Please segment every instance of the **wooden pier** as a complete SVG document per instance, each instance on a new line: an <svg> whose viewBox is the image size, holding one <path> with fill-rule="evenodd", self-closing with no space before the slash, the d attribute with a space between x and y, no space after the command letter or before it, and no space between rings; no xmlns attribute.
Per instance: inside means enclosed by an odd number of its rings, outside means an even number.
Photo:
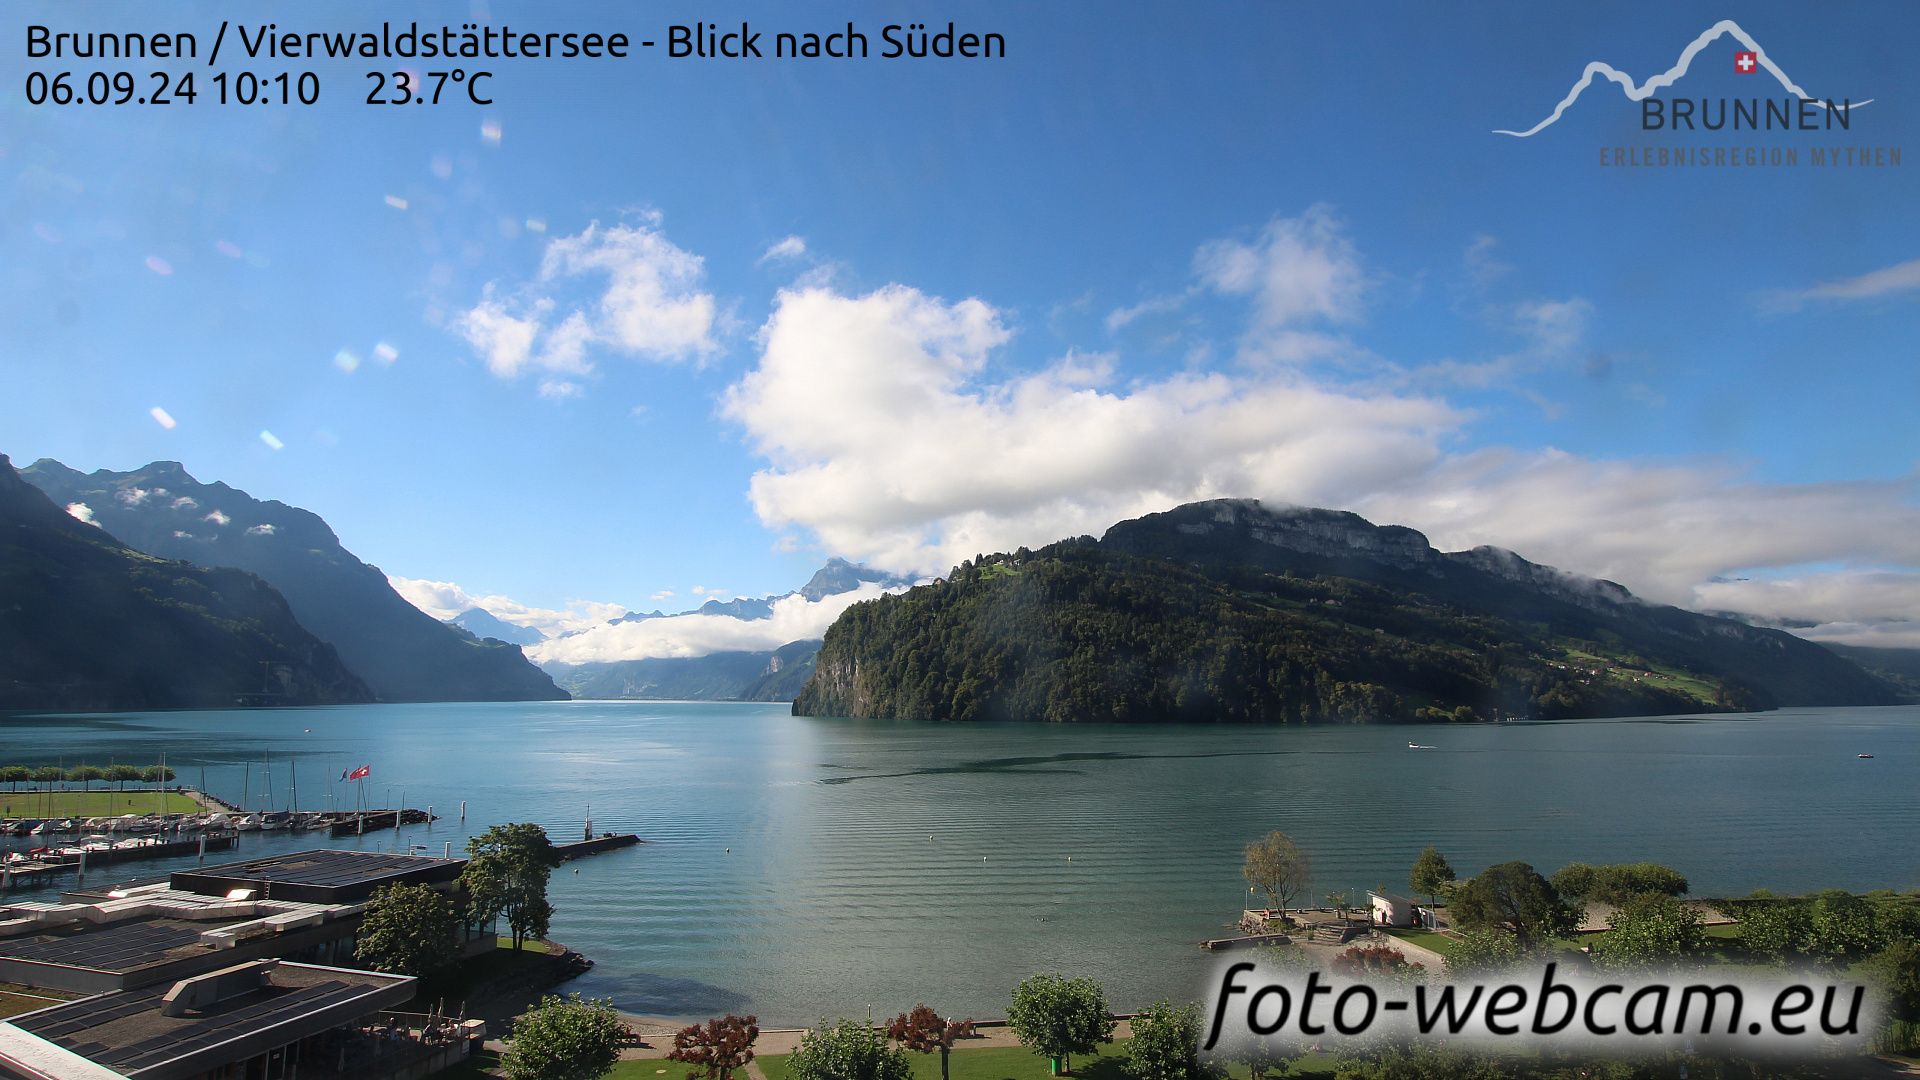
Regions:
<svg viewBox="0 0 1920 1080"><path fill-rule="evenodd" d="M210 831L198 835L146 845L89 850L83 856L54 853L0 865L0 891L46 884L68 873L81 873L86 869L127 862L184 856L209 852L231 850L237 846L237 833L230 831Z"/></svg>

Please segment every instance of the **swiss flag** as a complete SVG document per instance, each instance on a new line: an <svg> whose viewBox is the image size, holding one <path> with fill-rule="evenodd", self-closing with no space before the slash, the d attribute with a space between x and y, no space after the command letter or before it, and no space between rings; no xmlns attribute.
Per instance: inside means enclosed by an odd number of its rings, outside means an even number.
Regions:
<svg viewBox="0 0 1920 1080"><path fill-rule="evenodd" d="M343 780L360 780L370 776L370 765L363 765L343 775Z"/></svg>
<svg viewBox="0 0 1920 1080"><path fill-rule="evenodd" d="M1757 52L1751 51L1737 51L1734 63L1736 72L1742 74L1751 74L1756 72L1759 68Z"/></svg>

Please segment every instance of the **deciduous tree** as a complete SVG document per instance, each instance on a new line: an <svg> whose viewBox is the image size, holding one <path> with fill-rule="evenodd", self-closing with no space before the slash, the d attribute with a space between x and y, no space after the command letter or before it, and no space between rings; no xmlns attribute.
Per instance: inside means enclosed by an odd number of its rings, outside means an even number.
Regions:
<svg viewBox="0 0 1920 1080"><path fill-rule="evenodd" d="M401 883L381 889L371 898L359 929L355 955L360 962L377 971L418 977L449 963L456 957L458 917L453 904L446 896L429 886Z"/></svg>
<svg viewBox="0 0 1920 1080"><path fill-rule="evenodd" d="M1306 853L1284 832L1275 831L1246 846L1242 873L1249 884L1267 895L1270 907L1278 909L1283 920L1288 903L1306 887L1311 879L1311 863Z"/></svg>
<svg viewBox="0 0 1920 1080"><path fill-rule="evenodd" d="M1580 914L1560 896L1559 892L1526 862L1514 861L1487 868L1459 888L1450 906L1454 924L1464 929L1501 929L1513 935L1522 952L1531 952L1552 938L1570 935L1579 926Z"/></svg>
<svg viewBox="0 0 1920 1080"><path fill-rule="evenodd" d="M790 1080L910 1080L913 1068L906 1050L888 1044L866 1024L851 1020L841 1020L830 1024L825 1021L803 1035L799 1046L788 1059L787 1074Z"/></svg>
<svg viewBox="0 0 1920 1080"><path fill-rule="evenodd" d="M628 1030L610 1001L583 999L578 994L563 998L548 996L514 1022L512 1034L500 1062L507 1080L596 1080L609 1072L618 1059L620 1046L628 1035Z"/></svg>
<svg viewBox="0 0 1920 1080"><path fill-rule="evenodd" d="M460 878L470 898L470 917L478 924L503 916L508 920L514 949L519 949L527 938L545 935L554 909L546 897L551 872L560 862L559 855L541 827L527 822L498 825L468 842L469 861Z"/></svg>
<svg viewBox="0 0 1920 1080"><path fill-rule="evenodd" d="M898 1015L888 1024L887 1035L910 1050L921 1053L930 1053L937 1049L940 1054L942 1080L949 1080L949 1054L956 1040L973 1034L975 1024L971 1018L965 1021L950 1021L922 1002L909 1012Z"/></svg>
<svg viewBox="0 0 1920 1080"><path fill-rule="evenodd" d="M1198 1006L1191 1004L1176 1007L1164 1000L1150 1005L1132 1020L1132 1036L1127 1047L1125 1070L1133 1080L1212 1080L1221 1073L1199 1055L1201 1020Z"/></svg>
<svg viewBox="0 0 1920 1080"><path fill-rule="evenodd" d="M1095 1053L1100 1044L1110 1040L1116 1025L1100 985L1088 978L1067 978L1051 974L1038 974L1023 981L1014 988L1007 1021L1021 1043L1040 1055L1059 1060L1062 1072L1071 1072L1071 1055Z"/></svg>
<svg viewBox="0 0 1920 1080"><path fill-rule="evenodd" d="M743 1069L754 1057L753 1045L759 1033L756 1016L729 1015L710 1020L704 1025L690 1025L675 1033L673 1050L667 1055L668 1059L693 1065L687 1080L703 1076L711 1080L729 1080L734 1070Z"/></svg>
<svg viewBox="0 0 1920 1080"><path fill-rule="evenodd" d="M1698 910L1671 897L1656 893L1646 893L1631 899L1614 911L1609 931L1599 936L1594 946L1594 957L1597 964L1608 970L1627 970L1670 967L1697 955L1704 948L1705 938Z"/></svg>
<svg viewBox="0 0 1920 1080"><path fill-rule="evenodd" d="M1436 847L1429 845L1420 852L1410 870L1409 885L1413 893L1428 895L1430 903L1437 904L1440 893L1450 884L1456 880L1456 873L1448 861L1438 851Z"/></svg>

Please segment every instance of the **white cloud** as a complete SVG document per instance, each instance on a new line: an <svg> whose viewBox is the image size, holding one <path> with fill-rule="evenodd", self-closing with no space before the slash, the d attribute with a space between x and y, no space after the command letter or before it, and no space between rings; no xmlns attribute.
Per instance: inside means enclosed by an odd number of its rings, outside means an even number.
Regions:
<svg viewBox="0 0 1920 1080"><path fill-rule="evenodd" d="M770 618L750 620L711 615L684 615L599 626L569 637L551 639L524 650L536 663L576 664L667 657L695 657L723 651L752 651L773 649L793 641L820 638L835 619L851 604L876 597L888 590L869 582L857 590L810 601L796 594L774 601Z"/></svg>
<svg viewBox="0 0 1920 1080"><path fill-rule="evenodd" d="M1815 564L1920 566L1920 480L1769 485L1719 461L1607 461L1546 449L1451 450L1473 419L1435 398L1394 390L1331 386L1295 369L1256 369L1235 375L1197 371L1108 388L1076 357L1035 373L995 370L996 353L1012 336L1001 313L978 299L949 303L897 284L859 297L816 288L784 291L762 331L759 362L727 392L723 406L767 463L751 481L751 504L769 528L809 531L823 549L903 572L936 573L971 555L1101 531L1115 521L1195 499L1229 496L1354 509L1375 520L1422 528L1444 549L1494 544L1569 570L1613 579L1656 601L1696 604L1695 585L1752 568ZM1515 310L1515 329L1543 348L1571 349L1591 311L1584 300L1540 302Z"/></svg>
<svg viewBox="0 0 1920 1080"><path fill-rule="evenodd" d="M1358 318L1368 281L1359 255L1329 208L1316 205L1297 218L1274 218L1252 242L1221 240L1204 245L1195 256L1194 269L1204 284L1224 294L1251 296L1254 305L1256 334L1318 321L1345 323Z"/></svg>
<svg viewBox="0 0 1920 1080"><path fill-rule="evenodd" d="M806 255L807 246L803 238L797 235L789 235L769 246L758 261L763 264L771 261L796 259Z"/></svg>
<svg viewBox="0 0 1920 1080"><path fill-rule="evenodd" d="M583 392L582 386L576 382L560 379L547 379L540 383L538 390L539 396L552 400L562 400L580 396Z"/></svg>
<svg viewBox="0 0 1920 1080"><path fill-rule="evenodd" d="M489 282L479 302L454 320L454 325L497 377L513 378L528 370L579 376L594 372L596 352L603 351L654 361L701 359L717 350L715 297L699 288L704 272L703 259L669 242L657 229L656 216L643 224L603 226L595 222L578 234L548 241L536 280L516 288ZM577 381L547 381L542 387L565 385L579 389ZM595 283L582 292L582 280Z"/></svg>
<svg viewBox="0 0 1920 1080"><path fill-rule="evenodd" d="M121 488L116 493L116 499L126 505L132 507L140 506L154 492L138 487Z"/></svg>
<svg viewBox="0 0 1920 1080"><path fill-rule="evenodd" d="M1920 259L1915 259L1852 277L1835 280L1796 290L1785 290L1769 294L1763 300L1763 306L1776 310L1793 311L1813 303L1867 300L1896 294L1920 291Z"/></svg>
<svg viewBox="0 0 1920 1080"><path fill-rule="evenodd" d="M95 519L95 512L84 503L76 502L65 505L65 510L71 517L84 523L100 527Z"/></svg>
<svg viewBox="0 0 1920 1080"><path fill-rule="evenodd" d="M661 602L673 598L676 594L674 590L668 589L652 593L649 599L655 602Z"/></svg>
<svg viewBox="0 0 1920 1080"><path fill-rule="evenodd" d="M1793 633L1815 640L1882 647L1920 647L1920 573L1888 570L1814 571L1777 576L1711 581L1695 586L1693 608L1741 613L1766 624L1788 626Z"/></svg>
<svg viewBox="0 0 1920 1080"><path fill-rule="evenodd" d="M1200 372L1104 390L1110 365L1077 355L1039 372L987 378L988 354L1010 338L999 312L977 299L948 303L901 285L859 297L815 289L783 291L762 334L761 362L728 392L723 407L771 464L752 479L751 500L765 524L811 529L826 549L904 572L938 572L978 552L1051 541L1192 498L1281 492L1298 502L1332 502L1429 467L1439 454L1437 440L1462 419L1442 402L1407 396L1360 397L1321 387L1288 372L1244 379Z"/></svg>
<svg viewBox="0 0 1920 1080"><path fill-rule="evenodd" d="M1104 321L1106 329L1111 333L1117 332L1143 317L1166 314L1178 311L1194 294L1190 291L1149 297L1133 305L1119 307L1109 312Z"/></svg>
<svg viewBox="0 0 1920 1080"><path fill-rule="evenodd" d="M197 508L198 504L196 500L189 496L182 496L173 500L172 504L172 508L176 510L192 510Z"/></svg>
<svg viewBox="0 0 1920 1080"><path fill-rule="evenodd" d="M269 536L274 535L276 531L276 527L269 523L263 523L249 527L246 531L246 535L257 536Z"/></svg>
<svg viewBox="0 0 1920 1080"><path fill-rule="evenodd" d="M230 523L230 517L218 509L215 509L204 516L203 520L220 526L224 526Z"/></svg>
<svg viewBox="0 0 1920 1080"><path fill-rule="evenodd" d="M594 627L625 614L626 609L618 604L580 600L569 601L565 609L547 609L524 604L509 597L495 594L475 595L453 582L414 579L389 575L388 582L403 598L430 616L445 621L477 606L505 621L538 629L550 637Z"/></svg>

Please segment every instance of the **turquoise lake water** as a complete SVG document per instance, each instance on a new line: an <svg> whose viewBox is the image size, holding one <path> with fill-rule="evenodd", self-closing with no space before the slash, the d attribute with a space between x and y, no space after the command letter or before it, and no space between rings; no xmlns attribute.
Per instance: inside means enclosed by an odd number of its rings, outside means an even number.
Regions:
<svg viewBox="0 0 1920 1080"><path fill-rule="evenodd" d="M651 843L565 867L554 876L555 936L598 961L573 987L640 1014L697 1018L728 1010L757 1012L769 1026L900 1010L922 1000L952 1015L1002 1016L1011 984L1040 969L1095 976L1120 1008L1197 994L1208 965L1195 942L1224 932L1246 898L1239 853L1246 841L1278 827L1312 854L1317 891L1405 890L1406 868L1423 845L1436 843L1462 874L1515 857L1548 872L1569 861L1659 860L1687 873L1698 896L1825 887L1920 889L1920 708L1792 710L1764 714L1443 727L1265 728L970 726L794 718L784 705L577 702L360 706L317 709L0 718L0 763L155 762L163 751L183 781L238 801L250 766L251 809L261 805L268 760L275 809L286 805L291 761L302 808L353 804L341 770L370 763L369 803L433 806L445 821L341 842L344 846L441 848L498 821L536 820L558 839L575 839L590 808L596 830L636 831ZM312 835L246 834L240 856L326 843ZM164 871L159 862L115 869L127 877Z"/></svg>

